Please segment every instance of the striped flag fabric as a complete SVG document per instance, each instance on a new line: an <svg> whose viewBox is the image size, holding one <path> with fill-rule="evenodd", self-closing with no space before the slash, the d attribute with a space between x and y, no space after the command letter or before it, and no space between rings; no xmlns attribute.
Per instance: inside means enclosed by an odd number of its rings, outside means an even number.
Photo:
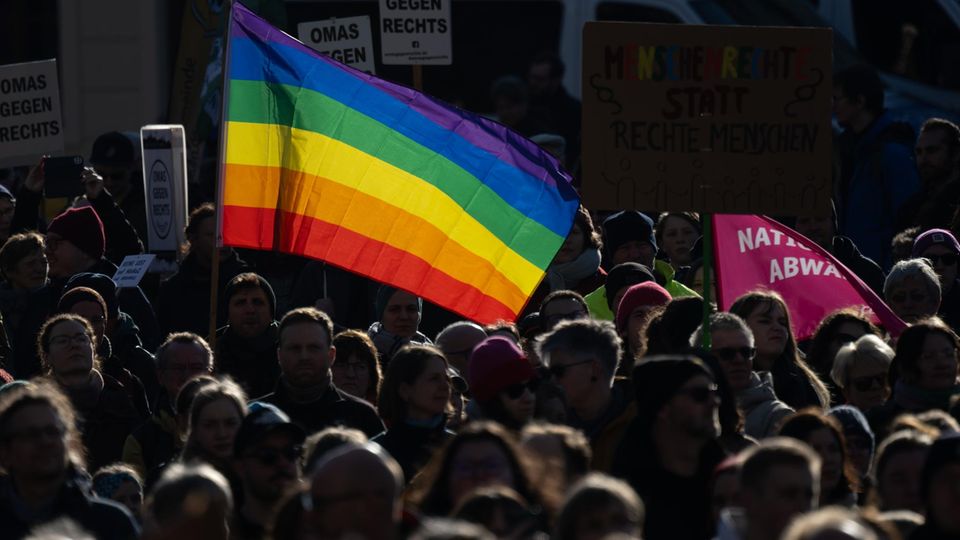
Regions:
<svg viewBox="0 0 960 540"><path fill-rule="evenodd" d="M516 320L572 226L579 199L569 177L551 156L531 142L499 124L448 105L416 91L360 72L319 54L234 2L227 51L220 200L222 245L290 253L321 260L411 292L470 319L484 323L499 320Z"/></svg>

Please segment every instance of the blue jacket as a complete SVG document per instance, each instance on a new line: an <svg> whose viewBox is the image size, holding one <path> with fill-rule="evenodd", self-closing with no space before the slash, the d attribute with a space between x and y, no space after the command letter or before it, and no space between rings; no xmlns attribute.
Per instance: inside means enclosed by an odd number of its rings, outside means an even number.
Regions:
<svg viewBox="0 0 960 540"><path fill-rule="evenodd" d="M895 123L888 113L882 113L856 143L854 163L848 192L844 206L842 229L844 235L852 239L863 255L875 261L884 269L889 269L892 263L891 254L891 241L896 232L897 214L907 199L919 189L920 181L913 157L912 142L908 145L891 137L891 126L896 129Z"/></svg>

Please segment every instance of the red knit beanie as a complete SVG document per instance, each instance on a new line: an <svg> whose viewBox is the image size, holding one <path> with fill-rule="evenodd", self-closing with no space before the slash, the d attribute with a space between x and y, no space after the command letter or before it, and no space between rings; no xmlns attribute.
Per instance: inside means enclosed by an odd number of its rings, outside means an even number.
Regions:
<svg viewBox="0 0 960 540"><path fill-rule="evenodd" d="M631 313L637 308L643 306L662 306L667 304L672 299L669 293L661 286L655 282L645 282L631 286L622 297L616 311L616 325L617 331L621 333L626 329L627 323Z"/></svg>
<svg viewBox="0 0 960 540"><path fill-rule="evenodd" d="M96 260L102 258L105 251L105 235L102 222L93 208L88 206L74 208L70 208L53 219L47 228L47 232L56 234Z"/></svg>
<svg viewBox="0 0 960 540"><path fill-rule="evenodd" d="M482 341L472 351L468 365L468 380L470 389L474 398L481 402L490 401L502 390L511 385L524 382L536 377L535 371L522 351L511 339L500 336L493 336Z"/></svg>

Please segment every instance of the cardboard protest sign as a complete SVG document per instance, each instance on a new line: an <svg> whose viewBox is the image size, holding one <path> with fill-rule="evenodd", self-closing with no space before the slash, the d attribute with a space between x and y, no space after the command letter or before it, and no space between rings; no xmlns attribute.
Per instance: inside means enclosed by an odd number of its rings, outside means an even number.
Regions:
<svg viewBox="0 0 960 540"><path fill-rule="evenodd" d="M786 301L797 339L804 339L813 335L820 321L828 314L838 309L851 307L862 310L894 335L898 335L906 326L874 292L853 273L818 245L795 231L767 217L754 215L718 215L713 216L718 302L720 309L727 310L739 296L757 289L768 289L778 292Z"/></svg>
<svg viewBox="0 0 960 540"><path fill-rule="evenodd" d="M49 60L0 66L0 159L23 157L32 159L44 154L57 154L63 151L62 123L56 60Z"/></svg>
<svg viewBox="0 0 960 540"><path fill-rule="evenodd" d="M595 22L585 24L583 36L583 204L596 209L631 209L801 215L828 215L831 192L831 109L832 83L831 30L825 29L704 26Z"/></svg>
<svg viewBox="0 0 960 540"><path fill-rule="evenodd" d="M452 65L451 8L451 0L380 0L379 6L381 37L381 57L384 65Z"/></svg>
<svg viewBox="0 0 960 540"><path fill-rule="evenodd" d="M318 52L350 66L371 74L375 74L375 66L371 24L368 16L358 16L345 18L306 22L298 24L298 39Z"/></svg>
<svg viewBox="0 0 960 540"><path fill-rule="evenodd" d="M152 252L163 252L176 251L184 240L184 231L187 215L187 199L186 144L184 129L182 125L149 125L141 128L141 140L143 160L143 176L147 207L147 231L148 249Z"/></svg>
<svg viewBox="0 0 960 540"><path fill-rule="evenodd" d="M143 254L139 255L133 255L125 257L112 278L118 288L132 288L137 287L150 266L156 255L152 254Z"/></svg>

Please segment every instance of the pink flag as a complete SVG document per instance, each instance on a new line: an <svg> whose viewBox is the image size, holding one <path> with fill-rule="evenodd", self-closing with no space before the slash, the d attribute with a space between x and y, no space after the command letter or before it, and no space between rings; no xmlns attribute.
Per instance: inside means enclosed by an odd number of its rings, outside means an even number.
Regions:
<svg viewBox="0 0 960 540"><path fill-rule="evenodd" d="M874 322L883 325L894 337L907 327L875 293L852 272L817 244L791 229L765 216L718 214L713 216L714 247L718 305L725 311L741 295L756 289L766 289L778 292L785 300L789 308L797 340L812 336L822 318L829 313L838 309L850 307L864 310Z"/></svg>

